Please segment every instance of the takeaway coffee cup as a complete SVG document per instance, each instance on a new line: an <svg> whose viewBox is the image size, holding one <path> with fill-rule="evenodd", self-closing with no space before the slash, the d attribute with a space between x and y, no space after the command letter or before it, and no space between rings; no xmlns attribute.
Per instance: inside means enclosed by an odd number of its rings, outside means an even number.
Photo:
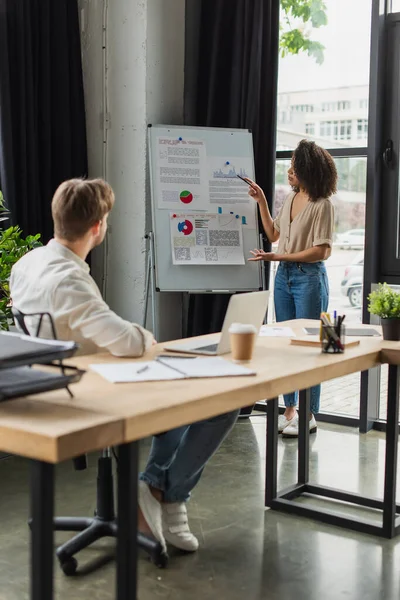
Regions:
<svg viewBox="0 0 400 600"><path fill-rule="evenodd" d="M251 360L257 335L257 330L253 325L249 324L233 323L229 328L232 356L233 360L240 362L246 362Z"/></svg>

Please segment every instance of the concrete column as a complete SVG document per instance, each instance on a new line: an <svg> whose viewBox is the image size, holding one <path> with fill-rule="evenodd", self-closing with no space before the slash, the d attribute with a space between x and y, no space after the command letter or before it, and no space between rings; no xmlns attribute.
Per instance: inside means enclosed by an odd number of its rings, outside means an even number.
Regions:
<svg viewBox="0 0 400 600"><path fill-rule="evenodd" d="M111 215L106 256L106 300L117 313L131 321L143 323L146 262L146 245L144 237L151 225L147 162L147 126L149 122L178 124L183 122L184 22L185 0L78 0L81 11L82 29L82 43L88 135L90 176L106 176L116 193L116 203ZM180 297L162 299L169 304L161 312L169 312L168 322L180 327ZM100 284L103 274L103 252L99 249L93 256L93 274ZM106 41L106 94L104 94L103 45ZM106 15L106 36L103 30L103 15ZM161 337L174 337L170 330ZM103 136L104 117L108 127ZM106 148L106 160L103 159L104 144Z"/></svg>

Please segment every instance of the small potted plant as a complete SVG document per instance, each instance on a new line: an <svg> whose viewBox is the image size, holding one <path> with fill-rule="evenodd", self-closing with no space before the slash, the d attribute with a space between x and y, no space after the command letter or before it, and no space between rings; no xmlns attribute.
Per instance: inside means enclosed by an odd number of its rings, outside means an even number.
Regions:
<svg viewBox="0 0 400 600"><path fill-rule="evenodd" d="M368 299L369 303L368 308L369 312L380 317L384 339L397 341L400 340L400 293L393 291L386 282L382 284L378 284L378 288L369 294Z"/></svg>

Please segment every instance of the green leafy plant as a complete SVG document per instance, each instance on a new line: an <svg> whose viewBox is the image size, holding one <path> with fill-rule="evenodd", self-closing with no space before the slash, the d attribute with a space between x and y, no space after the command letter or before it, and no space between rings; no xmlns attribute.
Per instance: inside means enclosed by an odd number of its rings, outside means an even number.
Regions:
<svg viewBox="0 0 400 600"><path fill-rule="evenodd" d="M400 318L400 294L392 290L386 282L382 284L379 284L377 289L369 294L368 299L368 309L370 313L377 315L384 319Z"/></svg>
<svg viewBox="0 0 400 600"><path fill-rule="evenodd" d="M0 329L8 330L12 318L9 282L12 266L24 255L29 251L37 247L42 245L40 241L40 234L33 236L22 237L22 231L18 226L14 226L0 232Z"/></svg>
<svg viewBox="0 0 400 600"><path fill-rule="evenodd" d="M312 29L316 29L322 26L326 26L328 21L326 10L326 5L324 0L281 0L280 40L279 41L281 56L284 57L290 54L296 55L303 51L316 60L317 64L323 64L325 45L311 39Z"/></svg>

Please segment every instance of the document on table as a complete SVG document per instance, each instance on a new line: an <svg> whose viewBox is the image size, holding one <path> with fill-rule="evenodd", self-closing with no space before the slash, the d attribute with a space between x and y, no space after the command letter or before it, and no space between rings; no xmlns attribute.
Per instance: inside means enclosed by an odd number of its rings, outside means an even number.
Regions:
<svg viewBox="0 0 400 600"><path fill-rule="evenodd" d="M233 214L221 215L223 214L190 213L180 214L170 213L170 226L172 257L173 265L241 265L245 264L244 255L242 225L240 220Z"/></svg>
<svg viewBox="0 0 400 600"><path fill-rule="evenodd" d="M275 327L267 325L263 325L260 330L259 336L264 337L295 337L294 331L289 327Z"/></svg>
<svg viewBox="0 0 400 600"><path fill-rule="evenodd" d="M136 382L151 381L160 381L167 380L184 379L185 375L177 372L157 361L149 362L129 362L117 363L95 364L90 365L91 369L96 372L107 380L112 383Z"/></svg>
<svg viewBox="0 0 400 600"><path fill-rule="evenodd" d="M164 357L148 362L132 362L97 364L90 365L91 369L96 372L111 383L137 382L152 381L174 380L196 378L205 378L255 375L256 373L250 369L241 365L230 362L218 357L206 358L199 357L195 358Z"/></svg>

